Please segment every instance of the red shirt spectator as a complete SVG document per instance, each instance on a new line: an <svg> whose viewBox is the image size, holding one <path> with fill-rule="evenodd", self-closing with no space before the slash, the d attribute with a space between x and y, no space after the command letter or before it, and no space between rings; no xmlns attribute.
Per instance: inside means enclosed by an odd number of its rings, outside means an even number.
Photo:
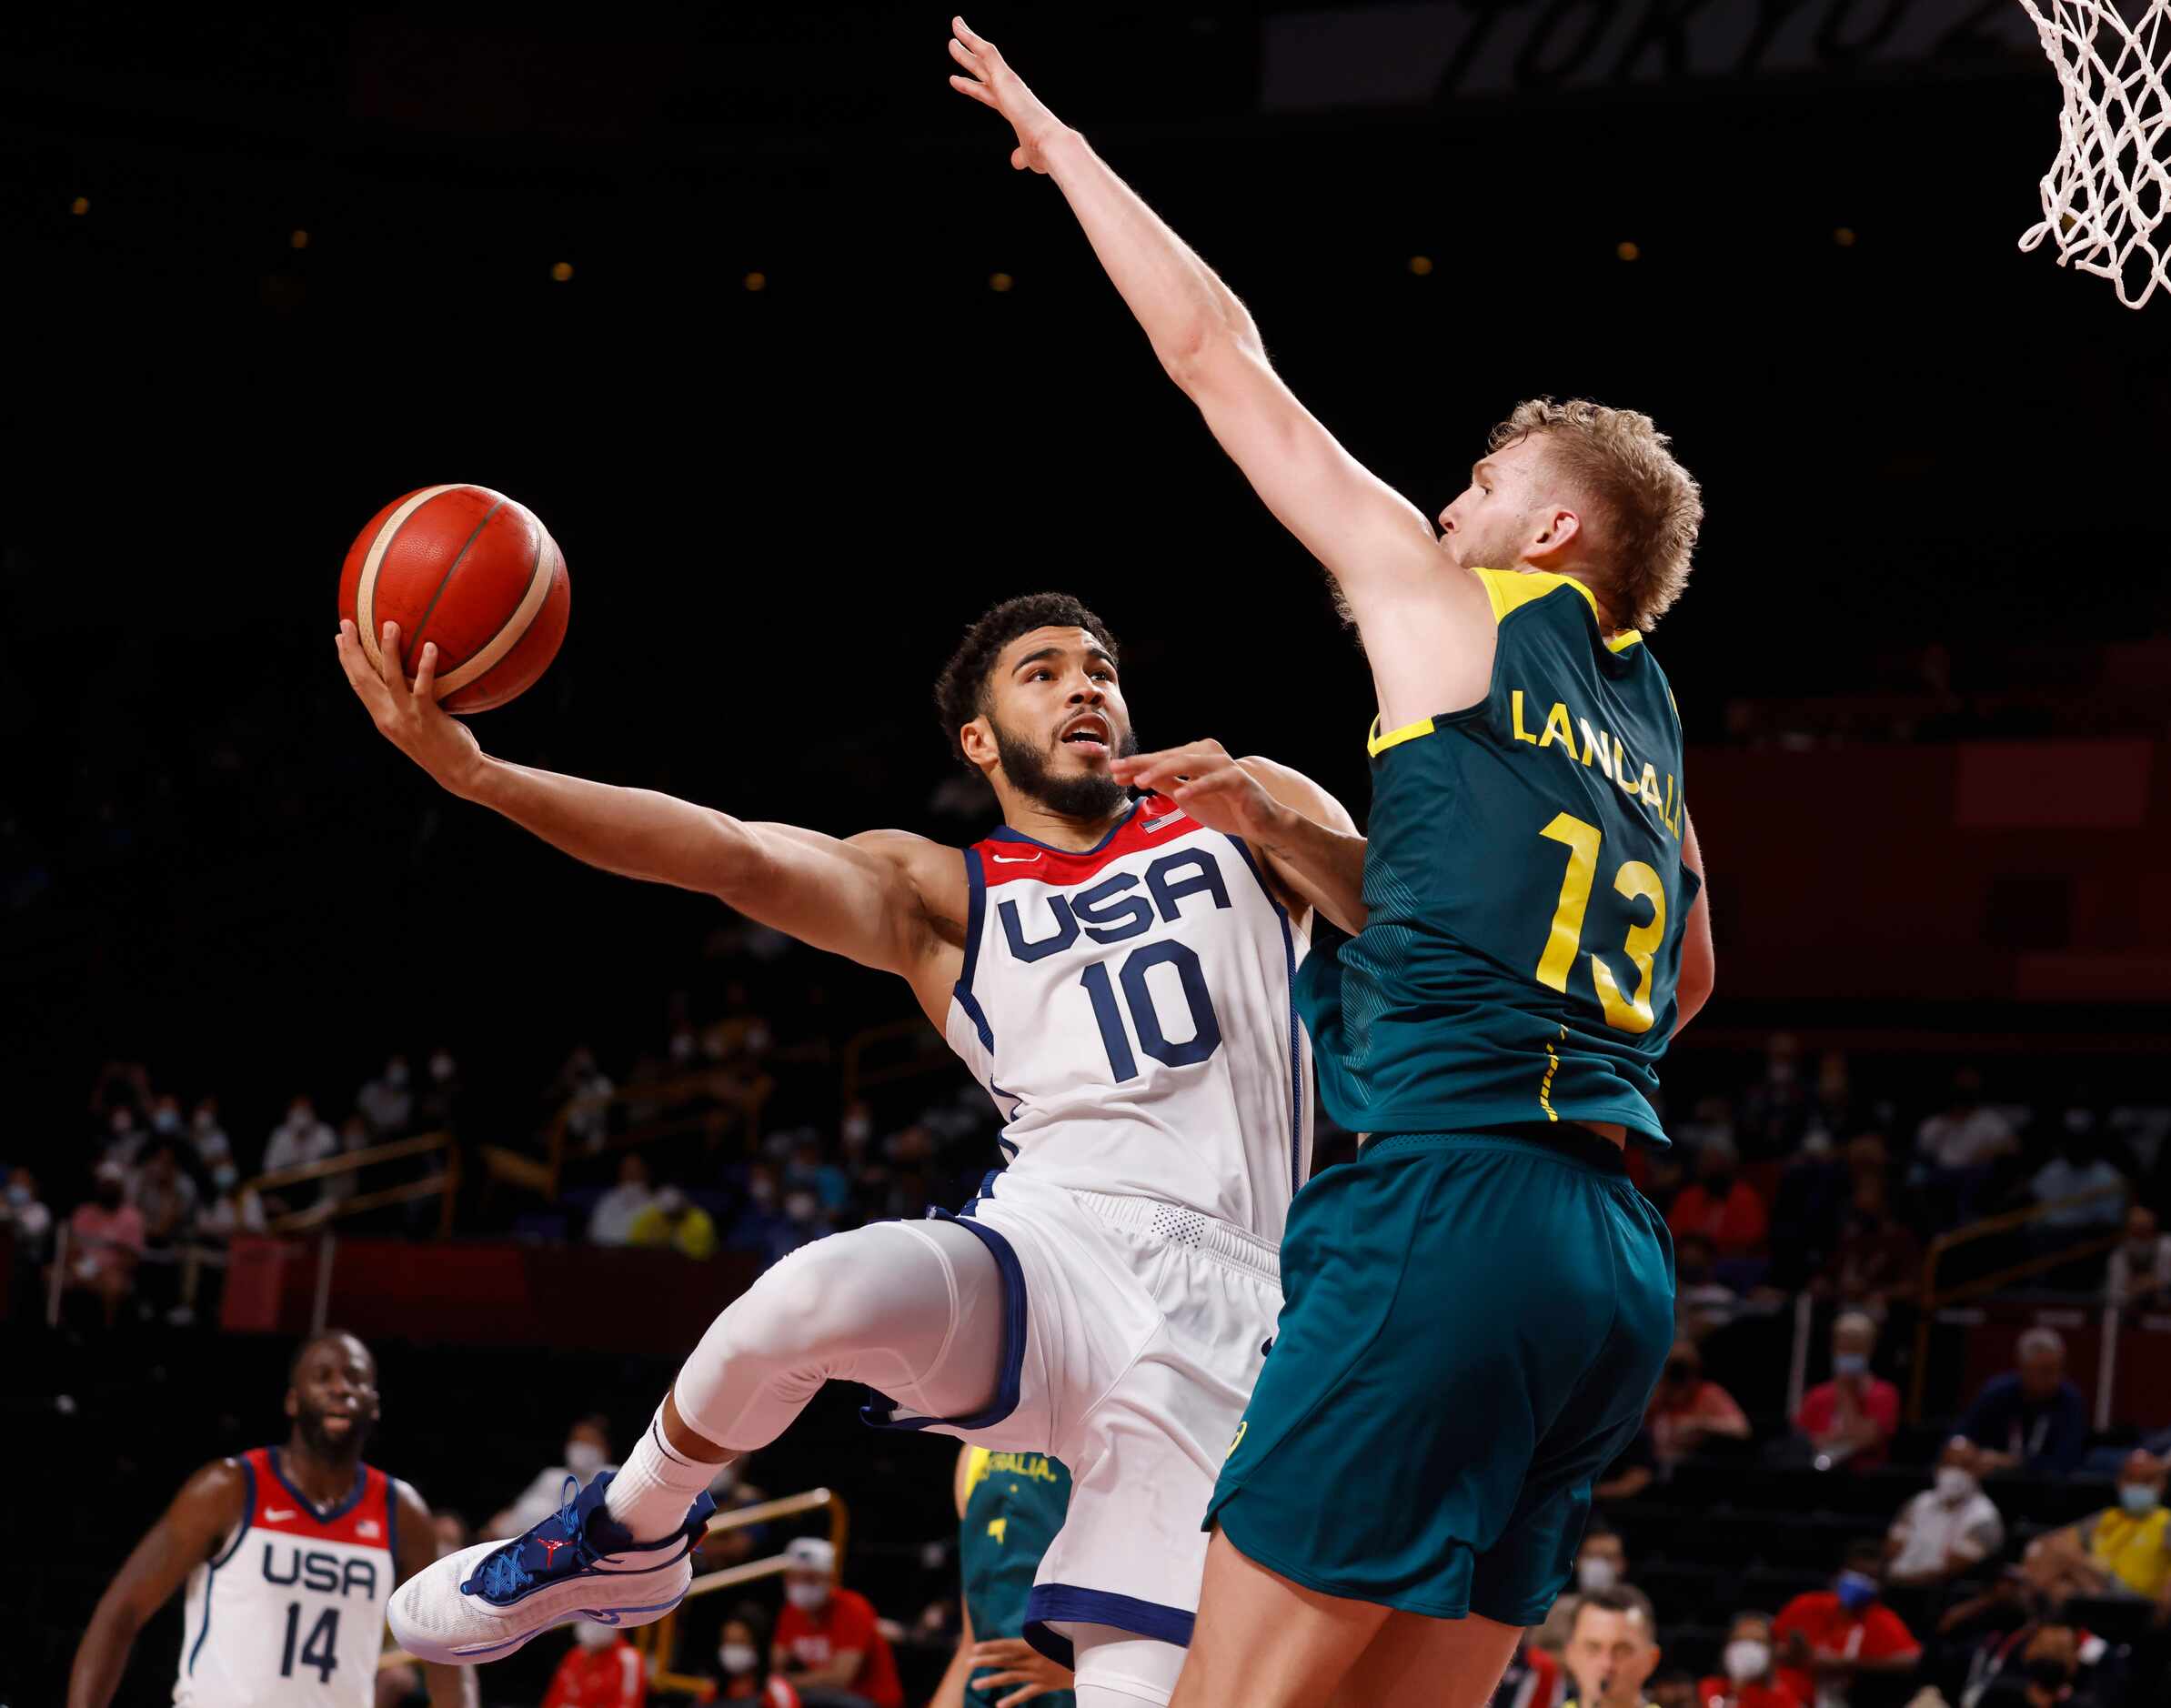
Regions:
<svg viewBox="0 0 2171 1708"><path fill-rule="evenodd" d="M1773 1627L1774 1643L1784 1655L1791 1639L1798 1633L1814 1655L1820 1653L1857 1661L1895 1660L1919 1656L1922 1646L1897 1615L1876 1601L1850 1612L1833 1590L1799 1594L1782 1610ZM1812 1673L1801 1666L1782 1664L1775 1679L1794 1690L1804 1703L1816 1699Z"/></svg>
<svg viewBox="0 0 2171 1708"><path fill-rule="evenodd" d="M1721 1258L1742 1258L1758 1254L1765 1248L1768 1214L1759 1196L1745 1181L1727 1177L1699 1179L1676 1197L1666 1221L1676 1241L1692 1231L1710 1240Z"/></svg>
<svg viewBox="0 0 2171 1708"><path fill-rule="evenodd" d="M772 1674L765 1681L758 1682L751 1674L720 1683L711 1680L695 1699L703 1705L724 1702L752 1702L760 1703L762 1708L801 1708L801 1698L790 1683L781 1677Z"/></svg>
<svg viewBox="0 0 2171 1708"><path fill-rule="evenodd" d="M1655 1457L1662 1465L1669 1466L1694 1452L1711 1435L1745 1441L1753 1432L1744 1413L1724 1387L1703 1377L1700 1353L1693 1341L1684 1339L1676 1342L1649 1403L1645 1422Z"/></svg>
<svg viewBox="0 0 2171 1708"><path fill-rule="evenodd" d="M1844 1462L1854 1469L1872 1469L1885 1464L1899 1421L1900 1399L1895 1385L1880 1378L1859 1378L1852 1394L1853 1412L1876 1428L1877 1440L1858 1448ZM1807 1392L1794 1422L1796 1430L1814 1442L1834 1435L1847 1395L1843 1395L1843 1380L1832 1379L1817 1385Z"/></svg>
<svg viewBox="0 0 2171 1708"><path fill-rule="evenodd" d="M869 1600L855 1592L836 1586L820 1607L810 1611L789 1603L779 1613L773 1643L799 1667L820 1667L839 1652L859 1651L863 1655L858 1672L844 1686L879 1708L903 1708L903 1693L891 1652L879 1629L876 1613Z"/></svg>
<svg viewBox="0 0 2171 1708"><path fill-rule="evenodd" d="M1698 1701L1702 1708L1809 1708L1806 1697L1797 1694L1788 1678L1800 1676L1781 1672L1770 1684L1750 1683L1737 1688L1726 1677L1705 1677L1698 1684Z"/></svg>
<svg viewBox="0 0 2171 1708"><path fill-rule="evenodd" d="M110 1205L95 1200L80 1205L70 1217L71 1258L79 1274L86 1278L115 1269L129 1273L146 1245L146 1231L143 1215L131 1204Z"/></svg>
<svg viewBox="0 0 2171 1708"><path fill-rule="evenodd" d="M564 1657L551 1681L541 1708L644 1708L648 1692L643 1658L622 1635L613 1633L608 1643L592 1647L578 1642Z"/></svg>

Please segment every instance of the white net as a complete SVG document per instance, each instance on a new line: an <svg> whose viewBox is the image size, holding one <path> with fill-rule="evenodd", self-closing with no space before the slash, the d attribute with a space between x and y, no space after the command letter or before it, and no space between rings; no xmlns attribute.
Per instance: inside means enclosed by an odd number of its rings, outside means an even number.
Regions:
<svg viewBox="0 0 2171 1708"><path fill-rule="evenodd" d="M2019 0L2035 24L2044 48L2056 68L2064 92L2057 156L2039 185L2044 219L2020 237L2020 249L2029 252L2049 238L2061 263L2112 279L2124 304L2137 308L2159 287L2171 292L2171 257L2157 245L2156 233L2171 215L2171 175L2163 155L2171 113L2164 51L2159 47L2171 0Z"/></svg>

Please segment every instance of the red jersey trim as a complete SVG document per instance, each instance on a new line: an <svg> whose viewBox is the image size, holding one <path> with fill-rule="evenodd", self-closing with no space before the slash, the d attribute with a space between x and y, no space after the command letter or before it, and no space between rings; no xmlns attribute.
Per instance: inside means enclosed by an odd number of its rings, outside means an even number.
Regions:
<svg viewBox="0 0 2171 1708"><path fill-rule="evenodd" d="M296 1537L328 1541L392 1552L394 1517L391 1505L391 1481L384 1472L366 1464L358 1467L356 1487L346 1499L327 1512L319 1512L284 1476L276 1447L253 1448L243 1456L254 1479L255 1507L246 1527Z"/></svg>
<svg viewBox="0 0 2171 1708"><path fill-rule="evenodd" d="M1201 826L1165 797L1143 797L1101 843L1091 850L1073 851L1055 849L1005 828L973 846L989 888L1025 879L1060 889L1089 881L1111 862L1126 855L1164 843Z"/></svg>

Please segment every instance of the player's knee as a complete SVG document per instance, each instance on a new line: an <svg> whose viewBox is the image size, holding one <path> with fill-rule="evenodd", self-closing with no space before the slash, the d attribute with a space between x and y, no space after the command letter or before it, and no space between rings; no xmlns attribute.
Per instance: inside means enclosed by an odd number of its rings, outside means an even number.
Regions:
<svg viewBox="0 0 2171 1708"><path fill-rule="evenodd" d="M725 1314L733 1352L747 1358L797 1361L864 1344L880 1332L885 1278L880 1263L869 1261L859 1237L869 1229L838 1234L794 1251L766 1271Z"/></svg>
<svg viewBox="0 0 2171 1708"><path fill-rule="evenodd" d="M1075 1695L1080 1708L1137 1708L1142 1703L1167 1708L1185 1661L1185 1651L1176 1644L1147 1639L1106 1625L1081 1624L1071 1627L1075 1652Z"/></svg>

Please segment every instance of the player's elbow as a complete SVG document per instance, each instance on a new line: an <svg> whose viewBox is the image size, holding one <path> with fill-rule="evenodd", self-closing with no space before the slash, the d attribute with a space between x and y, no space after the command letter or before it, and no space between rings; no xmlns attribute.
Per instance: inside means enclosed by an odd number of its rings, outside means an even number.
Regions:
<svg viewBox="0 0 2171 1708"><path fill-rule="evenodd" d="M760 890L767 874L768 855L759 837L745 823L720 813L714 813L707 829L707 840L699 859L699 881L688 887L704 889L729 906L742 907L747 899Z"/></svg>
<svg viewBox="0 0 2171 1708"><path fill-rule="evenodd" d="M1686 957L1676 984L1676 1032L1692 1020L1709 1000L1715 986L1715 968L1709 954Z"/></svg>
<svg viewBox="0 0 2171 1708"><path fill-rule="evenodd" d="M1243 364L1265 362L1265 353L1254 323L1239 304L1233 316L1202 313L1186 324L1181 331L1156 346L1156 354L1172 382L1196 400L1226 388L1234 371Z"/></svg>

